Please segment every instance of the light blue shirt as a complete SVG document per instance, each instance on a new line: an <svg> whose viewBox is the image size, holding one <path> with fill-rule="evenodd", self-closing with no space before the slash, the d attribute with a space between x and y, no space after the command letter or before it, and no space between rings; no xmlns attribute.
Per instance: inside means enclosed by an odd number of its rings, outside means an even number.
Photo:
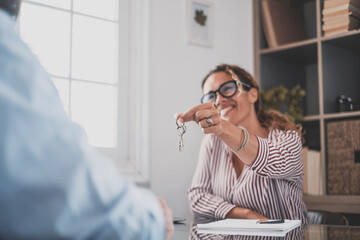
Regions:
<svg viewBox="0 0 360 240"><path fill-rule="evenodd" d="M48 75L35 57L21 40L15 28L15 22L7 13L0 9L0 239L137 239L165 239L165 224L162 210L156 197L149 191L138 187L120 176L112 162L96 153L88 143L82 129L67 118L60 101L57 92Z"/></svg>

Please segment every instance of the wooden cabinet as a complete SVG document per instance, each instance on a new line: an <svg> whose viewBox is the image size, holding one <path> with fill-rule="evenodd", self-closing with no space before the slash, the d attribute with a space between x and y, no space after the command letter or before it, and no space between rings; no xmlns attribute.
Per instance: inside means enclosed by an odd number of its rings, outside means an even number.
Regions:
<svg viewBox="0 0 360 240"><path fill-rule="evenodd" d="M336 95L345 94L356 100L360 101L360 30L353 31L325 37L321 29L322 18L321 13L323 8L324 0L290 0L290 4L299 12L305 29L306 39L296 42L290 43L274 48L268 48L262 24L261 7L261 0L254 0L254 5L255 77L259 82L262 89L281 84L289 88L299 85L306 90L307 95L302 103L305 115L301 122L306 131L305 138L307 147L321 150L321 172L323 195L319 196L303 196L308 208L346 213L360 213L360 196L348 195L327 195L327 159L326 124L331 121L351 119L360 119L360 111L339 112L336 103Z"/></svg>

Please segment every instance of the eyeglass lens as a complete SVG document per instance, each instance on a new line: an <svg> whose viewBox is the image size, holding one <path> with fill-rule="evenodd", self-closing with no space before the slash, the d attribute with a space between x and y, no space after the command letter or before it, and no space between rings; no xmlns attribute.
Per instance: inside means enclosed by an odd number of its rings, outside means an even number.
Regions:
<svg viewBox="0 0 360 240"><path fill-rule="evenodd" d="M206 103L211 101L215 101L216 99L216 94L218 91L220 95L226 98L230 98L230 97L234 96L237 90L237 82L234 80L232 80L221 85L218 90L210 92L204 95L201 100L202 103Z"/></svg>

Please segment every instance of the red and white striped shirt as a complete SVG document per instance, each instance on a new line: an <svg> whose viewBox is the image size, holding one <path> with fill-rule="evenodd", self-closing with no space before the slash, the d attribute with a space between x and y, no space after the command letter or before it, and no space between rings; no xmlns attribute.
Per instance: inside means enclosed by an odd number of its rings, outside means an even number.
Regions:
<svg viewBox="0 0 360 240"><path fill-rule="evenodd" d="M301 219L303 223L307 223L306 216L306 206L302 200L303 180L302 146L300 136L294 131L284 131L275 129L270 131L267 138L263 138L257 137L259 144L258 154L251 166L245 166L240 176L237 179L236 174L232 161L232 151L220 138L210 135L206 135L203 140L199 156L199 160L188 195L192 211L195 215L218 219L224 219L228 212L236 206L253 210L271 219Z"/></svg>

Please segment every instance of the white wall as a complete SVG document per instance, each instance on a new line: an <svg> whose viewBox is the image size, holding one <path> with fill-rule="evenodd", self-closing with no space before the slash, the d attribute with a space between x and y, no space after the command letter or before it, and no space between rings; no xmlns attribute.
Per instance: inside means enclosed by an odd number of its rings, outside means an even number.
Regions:
<svg viewBox="0 0 360 240"><path fill-rule="evenodd" d="M150 183L152 191L164 198L176 216L191 217L186 193L191 181L197 162L200 143L203 135L200 128L194 123L186 124L187 130L184 136L184 148L182 152L178 153L178 142L174 113L185 111L189 108L198 104L202 94L200 84L203 77L219 63L228 63L240 65L253 73L253 43L252 0L214 0L214 43L212 48L191 45L187 43L187 26L186 22L187 12L187 0L150 0L150 35L149 42L150 52L149 56L150 82Z"/></svg>

